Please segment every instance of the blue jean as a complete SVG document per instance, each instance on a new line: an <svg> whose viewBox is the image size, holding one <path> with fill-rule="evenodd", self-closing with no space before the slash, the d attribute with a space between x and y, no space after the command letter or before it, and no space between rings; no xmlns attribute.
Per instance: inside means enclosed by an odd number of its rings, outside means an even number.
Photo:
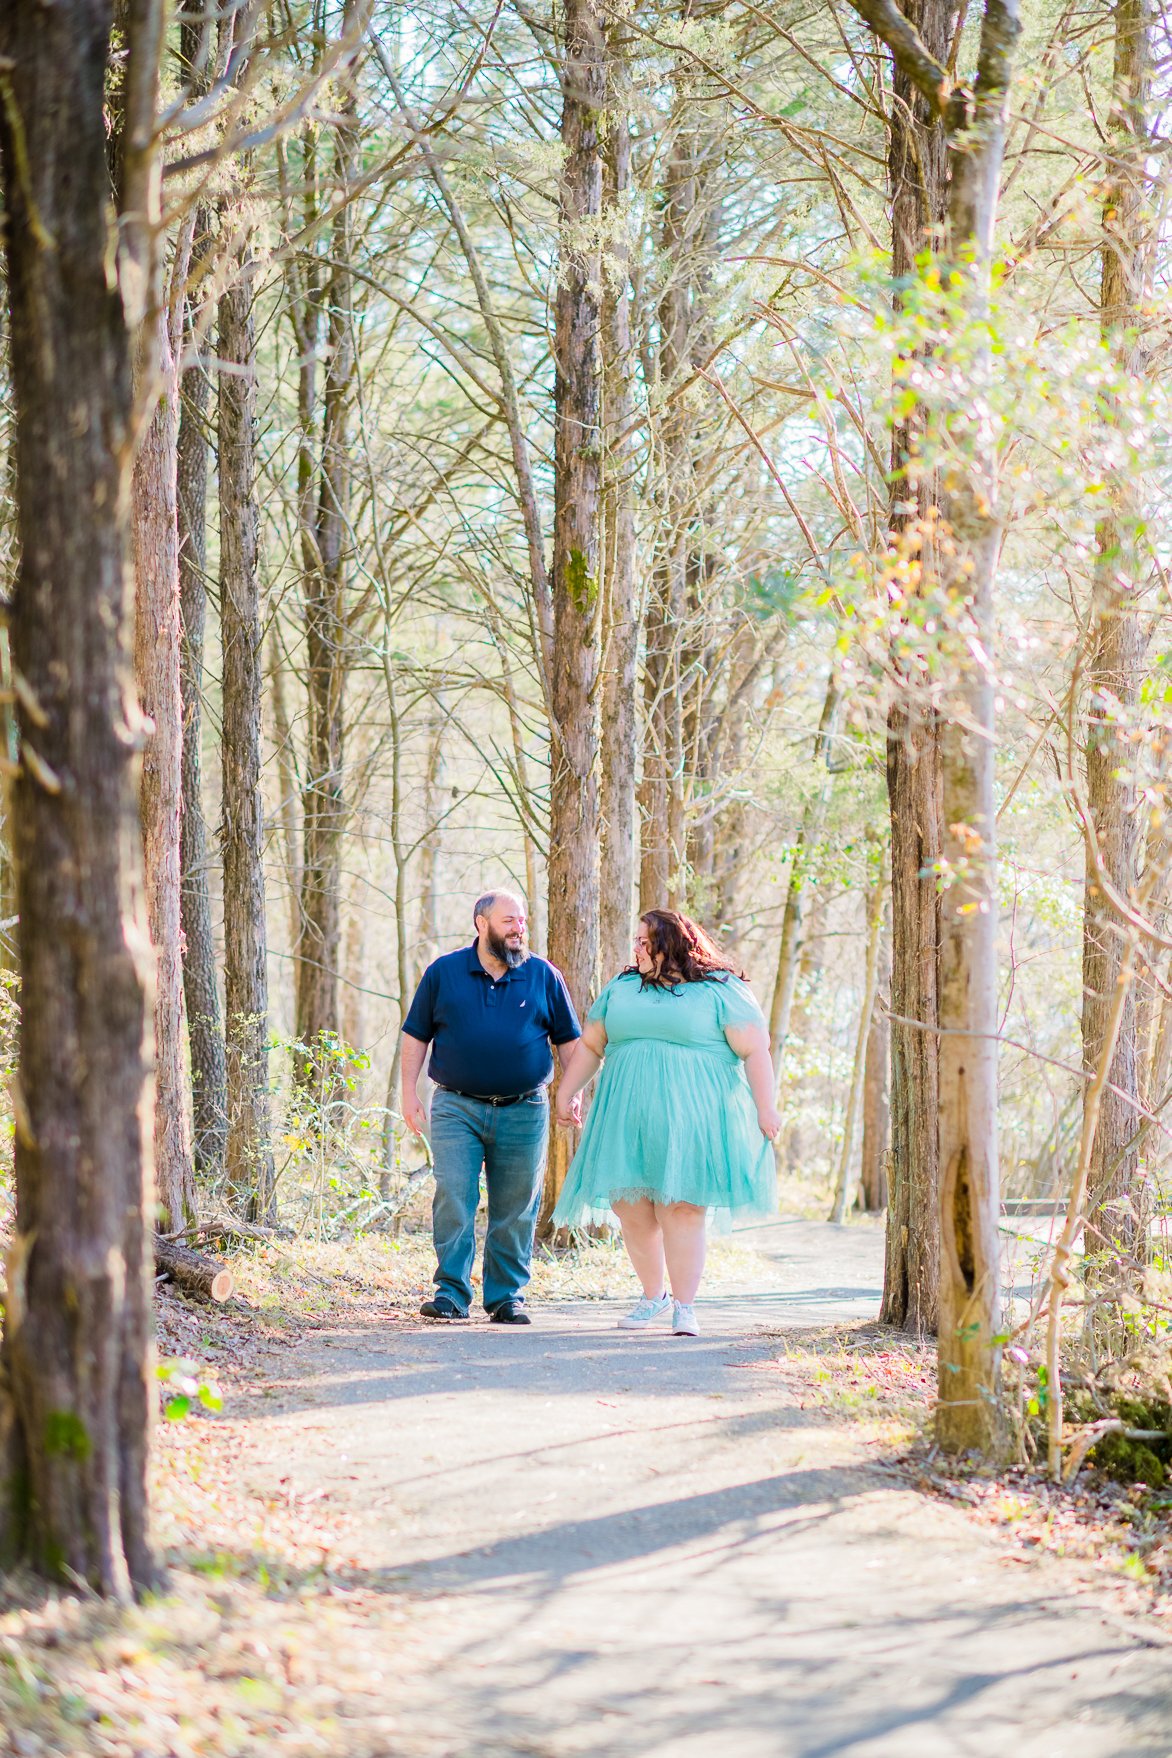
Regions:
<svg viewBox="0 0 1172 1758"><path fill-rule="evenodd" d="M483 1305L490 1312L506 1301L520 1296L529 1281L534 1237L544 1177L549 1129L548 1097L545 1091L507 1106L496 1106L437 1088L431 1103L431 1140L434 1162L433 1234L438 1263L434 1278L438 1290L466 1312L472 1303L471 1274L475 1256L475 1218L479 1202L481 1167L485 1170L488 1199L488 1218L483 1267Z"/></svg>

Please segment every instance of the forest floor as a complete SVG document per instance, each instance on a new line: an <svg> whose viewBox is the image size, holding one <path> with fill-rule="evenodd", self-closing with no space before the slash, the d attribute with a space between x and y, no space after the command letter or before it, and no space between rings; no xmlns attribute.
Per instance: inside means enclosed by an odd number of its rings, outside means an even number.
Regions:
<svg viewBox="0 0 1172 1758"><path fill-rule="evenodd" d="M882 1229L867 1221L840 1229L802 1220L774 1222L715 1244L695 1341L614 1329L632 1289L620 1252L604 1247L538 1269L531 1328L425 1326L414 1311L430 1268L426 1243L266 1247L235 1261L243 1298L217 1311L162 1297L162 1344L223 1383L223 1412L163 1425L158 1460L159 1540L171 1563L167 1590L130 1612L10 1585L0 1604L0 1751L117 1757L574 1758L699 1758L938 1758L1012 1750L1015 1758L1169 1758L1172 1753L1172 1554L1129 1491L1053 1494L1030 1475L945 1479L922 1437L932 1392L932 1355L875 1327L882 1258Z"/></svg>

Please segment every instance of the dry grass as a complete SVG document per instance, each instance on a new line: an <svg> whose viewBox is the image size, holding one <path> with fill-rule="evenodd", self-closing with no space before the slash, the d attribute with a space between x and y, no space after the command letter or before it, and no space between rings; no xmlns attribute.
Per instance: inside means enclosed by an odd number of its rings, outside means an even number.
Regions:
<svg viewBox="0 0 1172 1758"><path fill-rule="evenodd" d="M261 1321L278 1330L291 1326L328 1324L382 1311L412 1312L431 1290L435 1259L429 1234L420 1231L396 1241L375 1234L335 1243L294 1240L252 1245L226 1258L236 1277L237 1296ZM534 1303L637 1297L637 1283L619 1239L589 1241L566 1251L537 1249L529 1298ZM728 1235L711 1241L704 1286L709 1293L750 1285L773 1271L759 1253ZM216 1316L203 1306L211 1330L216 1329Z"/></svg>
<svg viewBox="0 0 1172 1758"><path fill-rule="evenodd" d="M799 1408L821 1414L829 1428L849 1429L857 1446L875 1450L919 1490L965 1507L980 1523L995 1528L1015 1561L1044 1553L1070 1560L1095 1588L1112 1590L1125 1610L1145 1612L1172 1626L1172 1494L1113 1482L1101 1473L1085 1467L1073 1486L1054 1486L1035 1464L994 1469L951 1465L940 1457L931 1439L937 1376L935 1347L872 1325L784 1333L769 1368L783 1376Z"/></svg>

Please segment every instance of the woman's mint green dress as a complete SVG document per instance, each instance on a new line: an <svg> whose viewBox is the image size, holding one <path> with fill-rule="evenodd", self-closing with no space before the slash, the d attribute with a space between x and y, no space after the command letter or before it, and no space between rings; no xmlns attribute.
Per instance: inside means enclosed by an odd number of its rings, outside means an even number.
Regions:
<svg viewBox="0 0 1172 1758"><path fill-rule="evenodd" d="M680 984L672 991L643 986L637 973L622 973L605 987L587 1016L605 1026L608 1046L583 1134L554 1215L555 1222L572 1226L605 1216L616 1200L682 1201L714 1210L718 1221L743 1210L770 1213L775 1205L774 1157L769 1141L762 1135L743 1066L723 1035L726 1026L765 1025L763 1015L747 984L733 976Z"/></svg>

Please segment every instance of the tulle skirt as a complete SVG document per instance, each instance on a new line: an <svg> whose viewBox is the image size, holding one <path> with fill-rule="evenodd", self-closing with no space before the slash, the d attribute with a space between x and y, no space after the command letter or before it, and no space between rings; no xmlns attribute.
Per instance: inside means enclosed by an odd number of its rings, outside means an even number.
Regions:
<svg viewBox="0 0 1172 1758"><path fill-rule="evenodd" d="M776 1199L773 1149L758 1127L755 1105L740 1061L731 1051L673 1044L654 1039L633 1039L608 1049L580 1143L555 1211L554 1222L572 1226L605 1217L616 1200L682 1201L710 1209L718 1223L739 1212L772 1213Z"/></svg>

